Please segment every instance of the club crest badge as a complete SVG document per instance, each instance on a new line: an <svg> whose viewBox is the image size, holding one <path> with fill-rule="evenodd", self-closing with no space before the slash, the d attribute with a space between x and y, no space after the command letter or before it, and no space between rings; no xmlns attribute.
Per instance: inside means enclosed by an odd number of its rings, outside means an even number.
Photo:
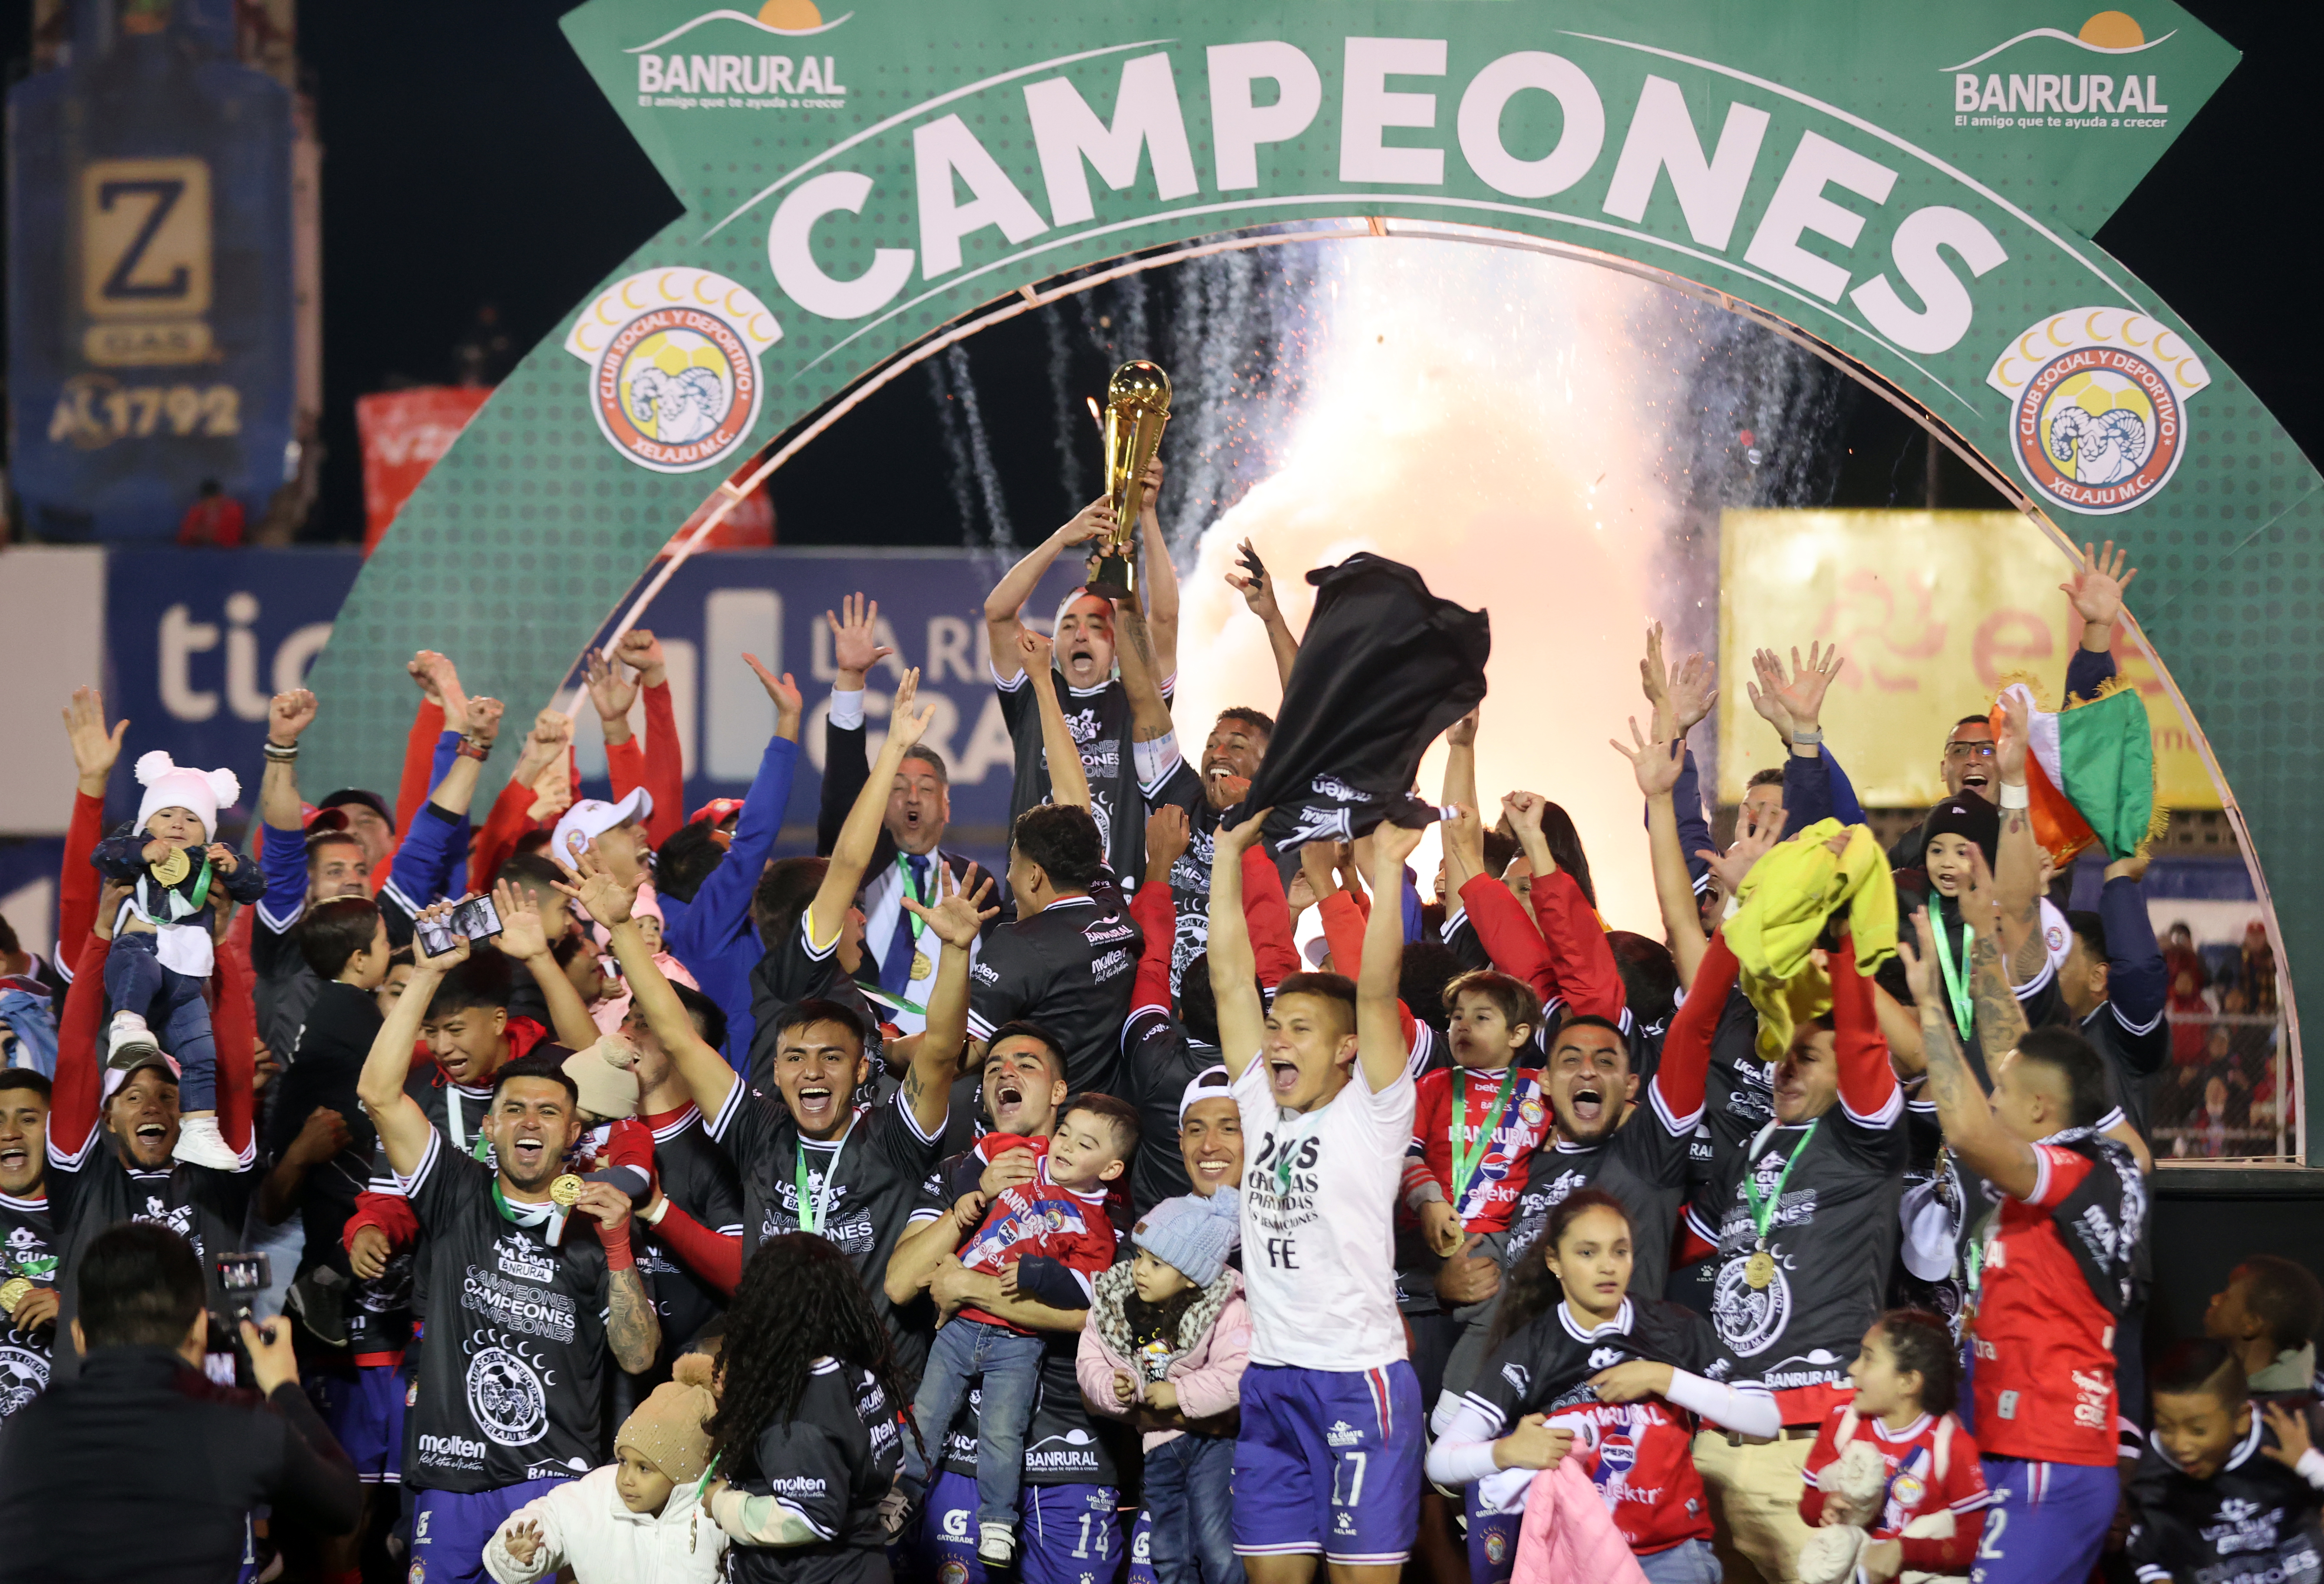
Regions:
<svg viewBox="0 0 2324 1584"><path fill-rule="evenodd" d="M753 429L764 397L759 358L782 337L779 322L753 292L724 277L695 268L668 268L640 272L611 284L577 315L564 346L590 367L590 408L605 439L638 465L666 474L691 473L714 466L738 451Z"/></svg>
<svg viewBox="0 0 2324 1584"><path fill-rule="evenodd" d="M2001 351L1986 382L2013 401L2010 451L2019 473L2044 502L2083 515L2110 515L2139 506L2168 483L2187 445L2186 402L2211 382L2203 362L2180 336L2146 316L2119 309L2079 309L2051 317L2028 328Z"/></svg>

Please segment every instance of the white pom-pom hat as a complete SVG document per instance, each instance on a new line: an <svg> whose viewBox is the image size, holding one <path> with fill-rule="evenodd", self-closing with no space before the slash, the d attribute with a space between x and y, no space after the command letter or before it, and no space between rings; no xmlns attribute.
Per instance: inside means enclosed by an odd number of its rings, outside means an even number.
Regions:
<svg viewBox="0 0 2324 1584"><path fill-rule="evenodd" d="M238 778L230 769L202 770L177 766L167 752L154 750L138 758L134 769L136 781L145 788L137 816L137 829L142 833L157 811L178 806L192 812L201 823L206 841L215 841L218 808L235 805L241 789Z"/></svg>

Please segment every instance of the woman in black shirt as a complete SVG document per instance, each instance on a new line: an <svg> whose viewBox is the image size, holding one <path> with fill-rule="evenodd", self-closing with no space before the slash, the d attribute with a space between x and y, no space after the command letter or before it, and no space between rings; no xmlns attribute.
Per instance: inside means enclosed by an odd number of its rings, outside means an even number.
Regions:
<svg viewBox="0 0 2324 1584"><path fill-rule="evenodd" d="M890 1497L901 1456L899 1432L913 1430L900 1410L911 1394L894 1368L887 1334L846 1255L821 1237L795 1232L769 1239L752 1257L727 1315L718 1377L719 1412L710 1423L715 1451L706 1506L732 1541L727 1576L739 1584L885 1584L890 1576L884 1551L903 1510Z"/></svg>

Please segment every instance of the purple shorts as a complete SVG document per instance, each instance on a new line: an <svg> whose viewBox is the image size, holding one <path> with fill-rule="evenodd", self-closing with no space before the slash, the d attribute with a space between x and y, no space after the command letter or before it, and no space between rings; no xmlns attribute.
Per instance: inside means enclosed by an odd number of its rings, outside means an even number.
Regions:
<svg viewBox="0 0 2324 1584"><path fill-rule="evenodd" d="M540 1478L471 1495L424 1488L414 1492L415 1503L407 1584L480 1584L489 1579L483 1561L483 1552L500 1524L516 1509L567 1481L559 1478Z"/></svg>
<svg viewBox="0 0 2324 1584"><path fill-rule="evenodd" d="M1115 1487L1087 1484L1058 1484L1019 1487L1017 1579L1022 1584L1112 1584L1127 1555ZM945 1469L937 1474L922 1504L918 1577L932 1584L986 1584L986 1571L976 1555L978 1490L975 1478Z"/></svg>
<svg viewBox="0 0 2324 1584"><path fill-rule="evenodd" d="M1416 1533L1425 1423L1412 1366L1401 1359L1380 1369L1342 1372L1253 1364L1242 1381L1240 1431L1235 1455L1234 1551L1240 1555L1316 1554L1340 1565L1397 1565L1406 1561Z"/></svg>
<svg viewBox="0 0 2324 1584"><path fill-rule="evenodd" d="M1130 1564L1125 1584L1157 1584L1151 1561L1151 1539L1152 1521L1149 1512L1140 1509L1131 1529L1129 1552Z"/></svg>
<svg viewBox="0 0 2324 1584"><path fill-rule="evenodd" d="M312 1376L308 1390L318 1413L351 1460L361 1480L366 1483L396 1483L401 1481L406 1412L406 1383L401 1365L385 1364L318 1369Z"/></svg>
<svg viewBox="0 0 2324 1584"><path fill-rule="evenodd" d="M1971 1576L1974 1584L2080 1584L2095 1567L2119 1500L2120 1486L2116 1465L2083 1466L1987 1456L1980 1460L1989 1495L1981 1537Z"/></svg>

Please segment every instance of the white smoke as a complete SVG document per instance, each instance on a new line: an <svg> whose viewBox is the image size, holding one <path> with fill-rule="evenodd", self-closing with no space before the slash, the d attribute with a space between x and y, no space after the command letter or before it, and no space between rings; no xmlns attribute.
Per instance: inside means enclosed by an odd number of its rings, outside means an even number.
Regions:
<svg viewBox="0 0 2324 1584"><path fill-rule="evenodd" d="M1684 466L1686 367L1702 355L1689 321L1662 290L1612 271L1535 253L1457 243L1395 239L1328 248L1314 308L1317 331L1282 465L1210 526L1184 585L1176 716L1191 758L1219 709L1237 703L1273 710L1281 694L1261 628L1222 579L1247 536L1275 576L1294 632L1304 628L1312 599L1304 572L1366 549L1416 566L1438 594L1491 612L1493 646L1479 750L1479 782L1489 825L1506 790L1533 789L1566 806L1582 832L1607 923L1662 939L1637 792L1628 766L1607 746L1644 707L1637 670L1647 620L1678 616L1657 606L1657 556L1681 510L1672 472ZM1421 790L1434 801L1441 787L1442 744L1423 761ZM1436 862L1434 835L1417 858L1425 888Z"/></svg>

